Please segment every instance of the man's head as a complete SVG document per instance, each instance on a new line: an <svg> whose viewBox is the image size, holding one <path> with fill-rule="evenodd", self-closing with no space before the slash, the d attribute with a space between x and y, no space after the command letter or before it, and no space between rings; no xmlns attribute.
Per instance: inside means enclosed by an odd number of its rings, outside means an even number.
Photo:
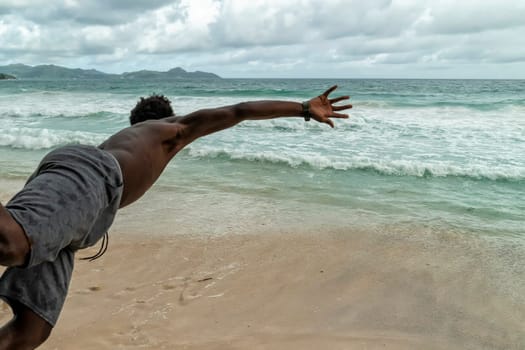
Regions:
<svg viewBox="0 0 525 350"><path fill-rule="evenodd" d="M137 104L131 111L130 117L130 121L131 125L148 120L155 119L160 119L174 115L173 111L171 107L170 102L165 96L161 95L153 95L147 98L141 97Z"/></svg>

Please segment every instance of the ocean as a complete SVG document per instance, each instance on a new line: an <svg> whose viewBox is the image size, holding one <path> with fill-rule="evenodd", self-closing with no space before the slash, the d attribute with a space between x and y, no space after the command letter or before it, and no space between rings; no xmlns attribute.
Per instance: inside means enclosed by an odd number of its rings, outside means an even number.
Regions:
<svg viewBox="0 0 525 350"><path fill-rule="evenodd" d="M73 143L97 145L113 133L127 126L129 113L140 97L155 93L166 94L178 116L198 109L227 105L250 100L272 99L300 101L316 96L333 84L340 86L333 95L350 95L354 106L347 120L335 120L336 128L299 118L243 122L234 128L199 139L176 156L152 191L162 196L163 201L152 205L165 207L189 197L215 204L216 209L225 213L224 220L233 215L246 215L247 220L264 221L264 217L295 217L295 224L311 224L361 227L389 225L412 226L451 231L498 240L525 243L525 80L418 80L244 79L153 81L111 79L86 81L0 81L0 180L24 180L29 176L45 153L58 146Z"/></svg>

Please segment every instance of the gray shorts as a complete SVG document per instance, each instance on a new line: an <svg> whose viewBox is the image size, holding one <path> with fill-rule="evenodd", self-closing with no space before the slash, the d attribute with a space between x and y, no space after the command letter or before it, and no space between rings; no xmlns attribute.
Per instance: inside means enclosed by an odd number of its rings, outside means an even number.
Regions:
<svg viewBox="0 0 525 350"><path fill-rule="evenodd" d="M29 179L23 189L13 197L5 207L24 230L31 244L30 254L26 266L7 269L0 279L0 296L8 302L15 300L25 305L54 327L64 303L72 273L75 251L93 245L102 238L112 224L119 205L123 187L121 170L117 161L110 153L92 146L72 145L59 148L46 155L35 172Z"/></svg>

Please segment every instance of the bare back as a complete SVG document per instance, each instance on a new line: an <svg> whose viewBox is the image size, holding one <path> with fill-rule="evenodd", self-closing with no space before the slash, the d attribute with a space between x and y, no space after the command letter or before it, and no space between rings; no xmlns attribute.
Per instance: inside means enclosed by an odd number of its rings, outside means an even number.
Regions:
<svg viewBox="0 0 525 350"><path fill-rule="evenodd" d="M177 140L185 126L180 124L161 120L153 120L137 124L122 130L105 141L98 147L112 153L118 161L122 170L124 186L120 207L124 207L140 198L156 181L168 163L182 147Z"/></svg>

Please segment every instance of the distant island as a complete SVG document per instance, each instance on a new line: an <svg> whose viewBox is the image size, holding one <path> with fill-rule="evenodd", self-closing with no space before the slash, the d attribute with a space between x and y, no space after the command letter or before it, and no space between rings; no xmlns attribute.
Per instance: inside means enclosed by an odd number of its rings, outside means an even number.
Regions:
<svg viewBox="0 0 525 350"><path fill-rule="evenodd" d="M193 72L188 72L179 67L171 69L165 72L147 70L143 70L135 72L128 72L121 74L109 74L93 69L86 70L78 68L74 69L53 65L44 65L32 66L21 64L12 64L5 66L0 66L0 71L5 72L0 75L0 79L32 79L45 80L96 79L112 78L129 79L138 79L142 80L155 79L221 79L221 77L213 73L199 71ZM7 78L1 78L3 75Z"/></svg>
<svg viewBox="0 0 525 350"><path fill-rule="evenodd" d="M16 79L16 77L8 74L0 73L0 80L7 80Z"/></svg>

